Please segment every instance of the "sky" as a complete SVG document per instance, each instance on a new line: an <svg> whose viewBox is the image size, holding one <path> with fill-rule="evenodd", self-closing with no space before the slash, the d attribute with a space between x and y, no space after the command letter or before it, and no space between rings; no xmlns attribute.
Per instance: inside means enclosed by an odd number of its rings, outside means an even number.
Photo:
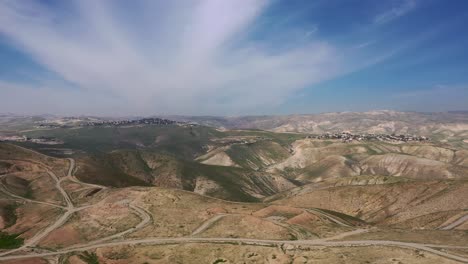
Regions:
<svg viewBox="0 0 468 264"><path fill-rule="evenodd" d="M468 109L468 1L462 0L283 0L137 0L133 1L119 0L0 0L0 113L119 116L138 115L248 115L308 113L386 109L405 111L433 112Z"/></svg>

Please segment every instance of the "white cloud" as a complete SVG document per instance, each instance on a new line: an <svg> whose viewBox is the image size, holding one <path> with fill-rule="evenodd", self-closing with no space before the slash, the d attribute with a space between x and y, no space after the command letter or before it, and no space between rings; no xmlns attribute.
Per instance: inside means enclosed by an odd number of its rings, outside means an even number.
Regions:
<svg viewBox="0 0 468 264"><path fill-rule="evenodd" d="M316 33L317 33L318 29L318 26L317 25L313 25L310 29L306 31L304 35L307 37L309 37Z"/></svg>
<svg viewBox="0 0 468 264"><path fill-rule="evenodd" d="M417 0L401 0L397 1L393 0L394 5L389 9L382 13L374 17L374 23L379 24L383 24L393 20L406 14L413 10L417 5Z"/></svg>
<svg viewBox="0 0 468 264"><path fill-rule="evenodd" d="M360 49L365 48L374 44L375 44L375 41L367 41L369 42L364 42L354 46L353 48L358 49Z"/></svg>
<svg viewBox="0 0 468 264"><path fill-rule="evenodd" d="M340 57L332 45L314 38L287 43L286 48L279 43L271 43L266 39L253 41L249 38L250 28L254 26L268 4L265 0L227 0L163 1L123 2L126 6L117 5L115 1L78 0L59 11L32 1L5 0L0 2L0 31L16 45L49 71L56 73L60 78L78 88L74 89L56 86L52 88L42 85L36 87L0 82L0 90L10 102L18 101L29 102L23 106L7 102L4 95L0 111L13 111L30 107L30 111L76 113L115 113L119 111L131 114L174 113L195 114L226 114L253 113L258 109L267 108L271 109L284 102L287 96L305 87L333 77L342 72Z"/></svg>

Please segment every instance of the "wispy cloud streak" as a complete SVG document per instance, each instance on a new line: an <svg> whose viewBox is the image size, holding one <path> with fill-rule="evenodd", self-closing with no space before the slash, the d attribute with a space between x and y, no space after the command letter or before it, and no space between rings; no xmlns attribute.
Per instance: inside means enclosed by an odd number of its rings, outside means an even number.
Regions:
<svg viewBox="0 0 468 264"><path fill-rule="evenodd" d="M77 96L86 105L88 96L93 96L91 103L107 103L110 96L124 108L135 114L160 113L228 113L251 112L259 107L274 106L282 103L287 95L302 88L335 76L340 72L340 58L332 45L314 38L288 43L287 48L272 44L268 38L253 41L249 36L249 29L255 25L268 5L267 1L259 0L240 1L234 0L212 0L184 1L184 5L162 1L129 2L81 0L63 4L65 12L56 12L55 7L42 5L36 1L5 0L0 3L0 32L31 56L41 65L61 78L79 88L73 91L73 96L62 96L64 101ZM59 94L68 93L65 88Z"/></svg>
<svg viewBox="0 0 468 264"><path fill-rule="evenodd" d="M414 9L417 5L417 0L397 0L399 1L392 0L394 4L391 8L381 13L374 17L374 23L379 24L383 24L391 21L408 13Z"/></svg>

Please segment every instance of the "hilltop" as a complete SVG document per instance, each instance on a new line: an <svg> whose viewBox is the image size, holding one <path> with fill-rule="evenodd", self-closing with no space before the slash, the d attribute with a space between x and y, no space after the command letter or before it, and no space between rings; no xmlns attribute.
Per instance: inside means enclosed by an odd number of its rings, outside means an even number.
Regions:
<svg viewBox="0 0 468 264"><path fill-rule="evenodd" d="M97 258L101 261L164 263L196 261L214 263L246 261L250 263L294 263L318 258L335 263L343 258L352 263L374 262L381 258L414 263L450 263L454 261L466 261L468 171L468 153L463 132L442 138L433 133L431 137L415 134L392 135L387 132L374 133L349 131L316 133L281 132L253 129L229 129L206 126L192 121L158 122L118 122L101 120L95 125L73 122L59 126L39 127L42 121L30 118L9 121L0 133L9 142L0 142L0 219L2 246L0 261L20 264L24 257L36 262L61 260L82 264L81 259Z"/></svg>

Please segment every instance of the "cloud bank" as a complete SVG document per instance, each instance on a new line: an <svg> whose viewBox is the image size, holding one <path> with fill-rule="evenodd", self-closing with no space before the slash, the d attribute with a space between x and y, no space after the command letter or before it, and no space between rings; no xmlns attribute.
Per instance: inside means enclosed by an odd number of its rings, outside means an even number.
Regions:
<svg viewBox="0 0 468 264"><path fill-rule="evenodd" d="M271 109L280 104L291 94L305 87L333 77L341 72L343 63L335 47L304 32L309 38L296 38L285 32L268 32L268 23L263 23L262 15L270 4L263 0L238 1L234 0L156 1L96 1L92 0L60 1L53 5L45 5L37 1L4 0L0 2L0 32L19 49L30 56L46 70L54 73L62 85L50 84L50 80L43 80L38 84L0 83L3 96L0 103L6 106L13 101L24 102L29 111L62 111L71 113L118 114L152 114L160 113L183 114L233 114L255 112L259 109ZM261 38L255 38L253 32L262 32ZM278 39L288 40L283 43L272 41Z"/></svg>
<svg viewBox="0 0 468 264"><path fill-rule="evenodd" d="M399 23L390 23L411 12L422 3L417 0L396 0L382 4L375 11L370 3L363 3L362 8L369 11L364 18L349 16L349 11L326 1L309 4L302 3L290 8L288 1L262 0L198 0L176 1L142 0L72 0L68 1L16 0L2 0L0 4L0 56L11 60L2 62L0 76L0 112L35 114L45 113L99 115L141 115L164 114L211 115L274 114L293 108L303 93L307 97L312 95L305 92L328 80L337 81L339 88L343 76L379 64L420 43L424 36L396 36L381 30ZM333 21L319 13L331 7L336 12L329 15L338 19ZM351 19L345 23L338 18Z"/></svg>

